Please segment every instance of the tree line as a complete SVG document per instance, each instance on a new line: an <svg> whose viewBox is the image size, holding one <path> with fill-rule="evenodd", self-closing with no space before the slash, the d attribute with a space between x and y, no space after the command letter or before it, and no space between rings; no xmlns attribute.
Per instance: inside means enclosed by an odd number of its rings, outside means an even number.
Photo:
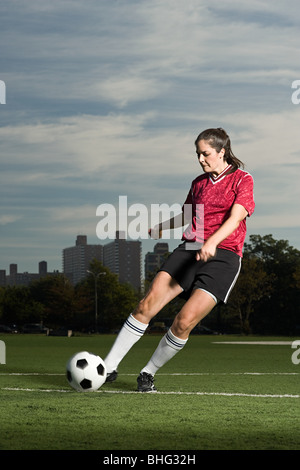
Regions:
<svg viewBox="0 0 300 470"><path fill-rule="evenodd" d="M296 335L300 333L300 251L290 246L287 240L276 240L270 235L262 236L251 234L249 243L245 243L241 273L229 299L228 304L215 308L214 322L226 331L226 328L246 334Z"/></svg>
<svg viewBox="0 0 300 470"><path fill-rule="evenodd" d="M112 273L96 259L91 262L87 277L74 286L65 275L60 273L46 276L37 281L33 281L29 286L9 286L0 288L0 323L8 325L13 324L21 326L27 323L40 323L49 328L55 329L63 327L77 331L95 332L96 327L99 332L112 331L120 326L138 301L139 295L129 284L120 284L117 275ZM96 299L97 301L97 322L95 317L96 313ZM106 273L102 277L101 273Z"/></svg>
<svg viewBox="0 0 300 470"><path fill-rule="evenodd" d="M224 333L260 334L264 335L298 335L300 330L300 251L290 246L287 240L276 240L271 236L251 235L245 245L241 272L227 304L218 304L208 317L203 320L202 324ZM132 286L119 283L117 275L112 273L98 261L94 260L91 264L87 277L75 286L62 274L47 276L26 286L8 286L0 288L0 323L22 325L26 323L41 323L50 328L64 327L69 329L84 331L114 332L119 329L142 295L134 290ZM176 298L156 316L156 321L167 319L172 320L181 307L183 300Z"/></svg>

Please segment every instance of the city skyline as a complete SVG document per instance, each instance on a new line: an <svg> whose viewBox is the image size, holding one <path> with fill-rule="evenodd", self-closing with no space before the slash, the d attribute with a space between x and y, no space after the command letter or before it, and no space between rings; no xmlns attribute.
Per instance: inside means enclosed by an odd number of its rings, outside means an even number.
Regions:
<svg viewBox="0 0 300 470"><path fill-rule="evenodd" d="M36 266L36 268L38 268L40 263L45 262L48 264L47 260L38 255L37 255L36 259L38 260ZM15 265L19 266L19 264L16 259L16 262L10 262L7 268L0 266L0 270L4 270L8 271L11 265ZM63 258L61 261L61 265L58 270L58 266L54 271L64 272L63 271ZM107 242L106 244L99 243L95 244L103 247L108 244L115 240L115 239ZM73 246L75 245L68 245L70 246L61 249L61 253L66 249L75 247ZM76 238L83 236L87 236L83 234L77 234ZM160 243L160 240L155 240L155 244ZM26 271L21 272L29 272L29 270L25 270ZM143 243L141 240L141 244ZM18 271L18 272L22 273L19 271ZM149 252L145 253L146 254Z"/></svg>
<svg viewBox="0 0 300 470"><path fill-rule="evenodd" d="M154 271L159 267L159 261L163 261L163 254L167 252L169 248L167 243L162 243L158 241L154 247L154 251L146 253L144 258L142 257L141 242L128 242L117 232L114 240L108 244L104 245L99 244L93 245L88 243L87 236L82 234L76 237L75 245L67 247L62 249L62 270L58 269L51 271L48 270L48 264L46 260L42 260L38 262L38 271L31 272L27 271L20 272L18 268L18 263L10 263L8 272L0 266L0 285L28 285L31 281L39 279L47 275L64 274L74 285L86 277L88 277L90 263L95 259L101 262L103 266L107 268L113 273L117 274L121 283L123 282L131 284L137 290L141 289L143 280L146 278L146 271L149 275L149 267L155 268Z"/></svg>
<svg viewBox="0 0 300 470"><path fill-rule="evenodd" d="M276 239L288 240L291 246L300 249L300 188L297 182L300 162L299 122L300 118L299 92L293 86L299 79L298 15L300 6L297 0L273 3L266 0L237 3L233 0L191 0L184 2L177 0L107 0L84 2L77 0L42 2L35 0L28 2L3 0L0 5L1 25L1 58L0 81L5 84L5 104L2 96L0 106L0 153L1 157L0 192L0 265L5 269L16 261L21 271L34 271L42 252L51 272L61 266L61 250L70 244L77 234L85 233L92 244L111 242L97 239L96 229L99 219L96 214L98 205L109 204L117 207L120 195L128 197L128 204L183 204L193 179L201 173L195 152L194 140L205 127L223 127L231 137L233 151L254 177L255 212L248 222L248 234L271 235ZM156 240L143 240L143 256L154 247ZM179 240L164 238L172 250Z"/></svg>

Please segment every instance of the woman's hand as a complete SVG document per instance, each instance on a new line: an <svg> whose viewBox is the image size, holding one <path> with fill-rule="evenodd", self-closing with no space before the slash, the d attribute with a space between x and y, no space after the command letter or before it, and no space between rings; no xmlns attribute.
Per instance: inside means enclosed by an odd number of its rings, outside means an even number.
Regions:
<svg viewBox="0 0 300 470"><path fill-rule="evenodd" d="M154 239L158 239L162 238L162 231L159 226L155 226L155 227L151 229L151 227L148 231L149 236Z"/></svg>
<svg viewBox="0 0 300 470"><path fill-rule="evenodd" d="M196 260L199 261L207 262L209 259L213 258L216 254L216 250L217 246L213 243L209 242L209 240L207 240L203 245L201 249L196 253Z"/></svg>

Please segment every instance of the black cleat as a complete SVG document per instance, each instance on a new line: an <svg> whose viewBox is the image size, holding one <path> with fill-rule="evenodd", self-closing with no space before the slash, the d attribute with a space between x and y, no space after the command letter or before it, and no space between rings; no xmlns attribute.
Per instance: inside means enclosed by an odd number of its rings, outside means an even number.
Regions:
<svg viewBox="0 0 300 470"><path fill-rule="evenodd" d="M116 370L109 373L108 372L105 383L109 383L113 382L117 379L118 373Z"/></svg>
<svg viewBox="0 0 300 470"><path fill-rule="evenodd" d="M138 386L137 389L140 392L157 392L157 390L154 385L154 376L145 372L143 372L138 376L137 381Z"/></svg>

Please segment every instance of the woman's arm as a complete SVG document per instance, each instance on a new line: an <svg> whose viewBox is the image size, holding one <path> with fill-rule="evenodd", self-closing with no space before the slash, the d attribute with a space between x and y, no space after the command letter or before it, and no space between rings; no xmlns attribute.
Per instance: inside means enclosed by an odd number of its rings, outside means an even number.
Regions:
<svg viewBox="0 0 300 470"><path fill-rule="evenodd" d="M231 212L229 217L219 228L214 234L209 237L203 245L201 249L197 252L196 257L197 260L206 261L211 257L215 256L217 247L220 243L235 231L238 227L241 221L244 220L248 213L242 205L238 204L234 204L232 207Z"/></svg>

